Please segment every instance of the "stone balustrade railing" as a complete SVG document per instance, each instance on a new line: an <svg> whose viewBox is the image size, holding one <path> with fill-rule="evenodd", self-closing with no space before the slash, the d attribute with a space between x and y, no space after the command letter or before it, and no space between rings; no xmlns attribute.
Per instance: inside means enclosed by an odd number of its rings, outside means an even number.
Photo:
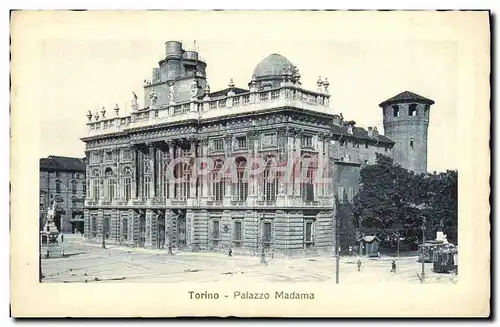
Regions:
<svg viewBox="0 0 500 327"><path fill-rule="evenodd" d="M116 199L111 200L107 199L87 199L85 203L85 207L92 206L113 206L117 205L124 206L159 206L157 205L172 207L178 206L181 207L196 207L194 206L215 207L221 206L228 207L270 207L274 206L285 207L331 207L333 204L333 197L320 197L312 201L303 201L301 197L278 196L275 201L266 201L249 196L246 201L237 201L229 199L224 199L221 201L217 201L212 197L177 199L173 198L135 199L126 200Z"/></svg>
<svg viewBox="0 0 500 327"><path fill-rule="evenodd" d="M326 112L329 105L329 95L306 90L292 86L286 86L275 89L244 93L236 95L198 100L155 108L149 108L136 111L129 116L102 119L88 122L88 137L104 134L122 132L128 129L136 128L166 123L177 122L190 119L203 119L235 114L252 112L281 107L291 107L315 111Z"/></svg>

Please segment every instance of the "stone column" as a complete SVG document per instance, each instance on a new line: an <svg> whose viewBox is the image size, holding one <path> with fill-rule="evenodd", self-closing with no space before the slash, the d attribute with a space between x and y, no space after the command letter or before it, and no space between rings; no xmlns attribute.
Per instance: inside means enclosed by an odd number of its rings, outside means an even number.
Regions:
<svg viewBox="0 0 500 327"><path fill-rule="evenodd" d="M156 198L156 184L157 186L156 180L157 176L156 169L156 161L157 163L156 156L156 149L153 144L148 144L148 147L150 159L150 169L151 183L149 184L150 194L150 198L152 199Z"/></svg>
<svg viewBox="0 0 500 327"><path fill-rule="evenodd" d="M255 161L257 152L257 145L256 143L259 136L258 132L253 130L247 131L248 147L248 157L247 164L250 170ZM258 192L258 180L260 176L249 175L249 184L248 204L251 205L254 203L257 198Z"/></svg>
<svg viewBox="0 0 500 327"><path fill-rule="evenodd" d="M197 140L193 138L189 139L190 147L190 151L192 159L192 165L196 165L197 144ZM192 199L196 199L196 184L197 178L191 174L190 187L190 198ZM191 167L193 172L193 168L198 168L196 167Z"/></svg>
<svg viewBox="0 0 500 327"><path fill-rule="evenodd" d="M225 147L224 145L225 153L224 166L225 166L230 162L226 162L233 159L231 157L233 145L233 135L231 134L226 134L225 136L224 134L224 139ZM228 172L224 171L225 185L225 192L223 202L223 204L228 205L230 204L231 199L233 192L232 193L233 183L234 181L231 180L231 178L225 178L227 177L227 173Z"/></svg>
<svg viewBox="0 0 500 327"><path fill-rule="evenodd" d="M169 184L168 182L169 194L169 198L172 199L174 194L174 170L173 172L174 167L173 166L169 166L169 170L168 171L170 175L168 178ZM173 162L174 158L175 151L174 147L174 143L172 140L168 140L167 142L169 154L169 165Z"/></svg>
<svg viewBox="0 0 500 327"><path fill-rule="evenodd" d="M209 180L209 173L204 172L204 175L202 176L201 185L200 187L203 189L202 194L203 194L203 198L207 198L209 195L209 185L210 187ZM209 142L208 138L203 138L201 141L201 157L205 159L206 158L208 158L208 146ZM207 167L205 168L208 169L209 172L213 167ZM206 163L209 164L209 162Z"/></svg>
<svg viewBox="0 0 500 327"><path fill-rule="evenodd" d="M295 129L294 132L294 143L295 147L294 154L294 159L296 159L298 164L298 166L294 173L295 177L294 182L294 196L299 197L301 194L301 182L302 168L300 164L302 160L298 160L302 157L301 147L302 135L302 131L299 129Z"/></svg>

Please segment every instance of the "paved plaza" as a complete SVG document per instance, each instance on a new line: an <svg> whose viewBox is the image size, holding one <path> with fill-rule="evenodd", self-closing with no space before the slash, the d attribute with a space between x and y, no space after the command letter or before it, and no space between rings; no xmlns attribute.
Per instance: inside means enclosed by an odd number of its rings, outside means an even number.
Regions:
<svg viewBox="0 0 500 327"><path fill-rule="evenodd" d="M168 255L166 250L153 250L121 247L109 244L106 249L102 249L100 244L90 244L83 241L79 236L67 235L62 246L65 254L64 258L42 259L43 282L129 282L171 283L188 281L195 283L215 282L227 280L236 280L258 282L298 282L335 281L335 259L332 255L293 259L274 259L267 257L267 264L261 264L260 256L243 256L237 255L230 257L223 253L187 252L174 252L174 256ZM394 258L384 256L380 259L361 258L362 264L361 271L357 271L356 263L357 257L341 257L340 262L340 280L341 284L354 283L420 283L421 264L417 262L415 256ZM432 264L426 264L426 283L456 283L459 277L454 274L439 274L432 272ZM390 273L392 259L397 261L397 273Z"/></svg>

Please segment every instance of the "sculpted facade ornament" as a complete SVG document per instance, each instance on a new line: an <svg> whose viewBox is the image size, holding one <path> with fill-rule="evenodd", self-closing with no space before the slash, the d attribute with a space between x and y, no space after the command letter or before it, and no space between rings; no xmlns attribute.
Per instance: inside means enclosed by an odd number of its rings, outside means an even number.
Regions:
<svg viewBox="0 0 500 327"><path fill-rule="evenodd" d="M137 111L138 109L138 103L137 99L138 99L136 94L135 92L131 92L133 93L133 97L131 102L131 106L133 111Z"/></svg>
<svg viewBox="0 0 500 327"><path fill-rule="evenodd" d="M225 142L230 144L231 143L233 139L233 135L231 134L225 134L223 138L224 138Z"/></svg>
<svg viewBox="0 0 500 327"><path fill-rule="evenodd" d="M148 108L153 109L156 105L156 101L158 96L153 90L152 93L151 91L149 95L150 101L150 107Z"/></svg>
<svg viewBox="0 0 500 327"><path fill-rule="evenodd" d="M258 139L259 135L259 132L254 130L250 130L247 132L247 136L248 140L254 140Z"/></svg>
<svg viewBox="0 0 500 327"><path fill-rule="evenodd" d="M169 104L171 105L175 104L175 97L174 84L172 83L168 85L168 90Z"/></svg>
<svg viewBox="0 0 500 327"><path fill-rule="evenodd" d="M191 95L192 98L196 98L198 91L198 84L196 80L195 80L191 83L190 87L190 91Z"/></svg>

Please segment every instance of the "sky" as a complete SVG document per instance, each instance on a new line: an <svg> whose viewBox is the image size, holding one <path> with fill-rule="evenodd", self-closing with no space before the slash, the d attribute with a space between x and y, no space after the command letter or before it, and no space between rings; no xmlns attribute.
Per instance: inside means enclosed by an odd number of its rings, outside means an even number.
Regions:
<svg viewBox="0 0 500 327"><path fill-rule="evenodd" d="M467 21L460 17L437 13L349 12L81 12L35 13L14 18L12 27L19 43L12 43L24 52L16 62L31 74L30 82L20 86L13 81L13 93L29 92L33 95L34 112L40 124L38 152L39 157L54 155L84 157L84 143L79 139L87 134L87 110L94 112L105 106L109 115L117 102L121 110L121 115L128 114L133 91L139 95L140 106L143 100L142 80L151 78L151 71L164 56L164 42L171 40L182 41L185 50L191 50L195 39L200 55L207 63L207 76L212 91L225 88L232 77L237 87L246 88L256 65L269 54L278 53L286 57L300 69L303 88L315 90L318 77L327 77L330 83L330 113L342 113L346 120L355 120L358 126L376 126L382 132L382 113L377 104L407 89L436 101L431 109L428 150L428 172L459 168L461 149L458 139L461 119L461 99L467 91L458 84L465 77L461 75L460 64L466 60L464 42L472 42L474 30L467 27Z"/></svg>

